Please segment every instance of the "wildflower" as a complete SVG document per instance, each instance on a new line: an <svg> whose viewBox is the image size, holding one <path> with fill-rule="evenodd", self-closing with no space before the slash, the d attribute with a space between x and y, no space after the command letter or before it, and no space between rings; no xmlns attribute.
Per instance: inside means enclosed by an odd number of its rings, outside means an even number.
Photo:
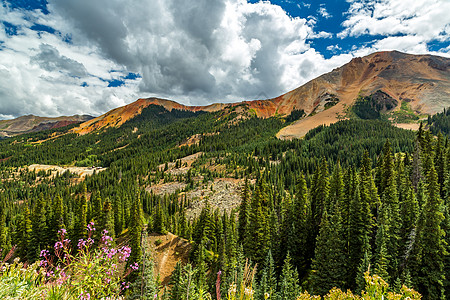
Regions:
<svg viewBox="0 0 450 300"><path fill-rule="evenodd" d="M59 230L58 233L59 235L64 236L68 233L67 232L66 229L63 228Z"/></svg>
<svg viewBox="0 0 450 300"><path fill-rule="evenodd" d="M56 242L54 246L55 250L62 249L63 247L63 243L59 241L57 242Z"/></svg>
<svg viewBox="0 0 450 300"><path fill-rule="evenodd" d="M39 266L42 267L47 267L48 265L48 264L47 260L41 260Z"/></svg>
<svg viewBox="0 0 450 300"><path fill-rule="evenodd" d="M45 257L50 255L50 252L47 250L41 250L40 255L40 257Z"/></svg>
<svg viewBox="0 0 450 300"><path fill-rule="evenodd" d="M94 222L91 221L87 226L87 231L91 232L96 230L94 226Z"/></svg>
<svg viewBox="0 0 450 300"><path fill-rule="evenodd" d="M122 290L128 289L129 287L129 283L125 282L122 282Z"/></svg>
<svg viewBox="0 0 450 300"><path fill-rule="evenodd" d="M82 291L79 297L79 299L84 300L90 300L90 295L87 291L85 292Z"/></svg>
<svg viewBox="0 0 450 300"><path fill-rule="evenodd" d="M86 241L82 240L84 239L79 239L79 241L77 246L80 250L81 249L86 246Z"/></svg>
<svg viewBox="0 0 450 300"><path fill-rule="evenodd" d="M139 269L138 263L136 261L134 264L130 265L131 269L135 271Z"/></svg>

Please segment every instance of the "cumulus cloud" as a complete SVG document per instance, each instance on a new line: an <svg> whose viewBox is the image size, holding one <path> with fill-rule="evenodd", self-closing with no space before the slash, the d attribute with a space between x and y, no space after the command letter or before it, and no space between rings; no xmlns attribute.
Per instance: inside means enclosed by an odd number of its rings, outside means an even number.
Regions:
<svg viewBox="0 0 450 300"><path fill-rule="evenodd" d="M450 41L450 16L447 11L450 11L450 2L445 0L430 0L426 1L418 0L405 1L387 0L365 0L361 1L353 1L348 12L348 19L343 22L344 30L337 35L342 38L349 36L372 35L385 35L389 36L398 35L402 35L415 36L423 42L427 42L432 40L445 41Z"/></svg>
<svg viewBox="0 0 450 300"><path fill-rule="evenodd" d="M37 55L31 57L31 61L38 64L41 68L49 72L54 71L66 71L70 76L83 77L87 75L87 72L84 65L74 60L60 54L58 50L54 47L50 45L46 44L39 45L40 51Z"/></svg>
<svg viewBox="0 0 450 300"><path fill-rule="evenodd" d="M299 57L310 49L307 39L329 37L325 32L315 33L312 26L304 19L289 17L281 7L265 2L250 4L243 0L159 1L146 1L127 3L117 0L108 0L92 1L88 0L72 1L50 0L50 9L66 17L81 34L73 39L83 42L83 39L96 44L108 58L134 72L138 72L143 76L138 88L140 92L161 95L193 104L204 104L216 101L226 102L252 98L261 92L274 97L293 87L292 81L303 82L309 78L303 78L304 70L293 73L292 69L299 68L304 60ZM293 77L289 84L282 80L286 73Z"/></svg>
<svg viewBox="0 0 450 300"><path fill-rule="evenodd" d="M396 49L416 52L427 51L427 41L432 39L444 41L448 39L450 21L445 13L448 2L430 0L430 4L415 0L412 5L397 1L353 1L343 23L344 29L338 37L382 34L388 36L365 46L358 45L348 53L342 53L339 46L329 46L328 51L335 51L335 55L328 59L311 46L312 39L334 38L332 33L315 30L319 19L331 16L324 6L320 6L317 17L312 16L307 19L291 16L279 6L266 1L249 3L245 0L192 0L186 1L164 0L123 1L119 0L48 0L48 15L38 11L10 9L5 5L0 6L0 118L31 113L50 116L79 113L100 114L118 106L130 103L140 97L154 96L172 99L185 104L200 105L216 102L229 102L254 99L263 96L274 97L293 89L321 74L347 62L355 55L363 55L374 50ZM7 34L4 21L15 26L16 32ZM36 23L51 28L50 32L36 30ZM141 76L127 76L130 72Z"/></svg>

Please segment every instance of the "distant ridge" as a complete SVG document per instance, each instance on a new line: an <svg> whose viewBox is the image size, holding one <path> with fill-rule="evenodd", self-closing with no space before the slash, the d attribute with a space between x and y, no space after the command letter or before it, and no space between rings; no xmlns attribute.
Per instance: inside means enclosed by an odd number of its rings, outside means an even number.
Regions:
<svg viewBox="0 0 450 300"><path fill-rule="evenodd" d="M93 119L94 117L87 115L61 116L63 117L42 117L31 115L26 115L15 119L7 120L0 120L0 137L9 137L21 134L32 132L36 132L44 130L59 128L65 126L73 124L80 123Z"/></svg>

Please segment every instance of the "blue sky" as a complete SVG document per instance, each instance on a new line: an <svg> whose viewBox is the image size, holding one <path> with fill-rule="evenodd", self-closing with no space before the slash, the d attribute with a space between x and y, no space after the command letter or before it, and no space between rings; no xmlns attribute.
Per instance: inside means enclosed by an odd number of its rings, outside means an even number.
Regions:
<svg viewBox="0 0 450 300"><path fill-rule="evenodd" d="M415 54L428 53L450 57L450 0L388 0L306 1L284 0L261 1L231 0L143 0L139 1L107 0L2 0L0 10L0 118L10 118L28 114L53 116L79 113L97 115L140 98L154 96L173 100L190 105L203 105L215 102L230 102L277 96L295 88L318 76L346 63L354 57L366 55L376 51L395 50Z"/></svg>

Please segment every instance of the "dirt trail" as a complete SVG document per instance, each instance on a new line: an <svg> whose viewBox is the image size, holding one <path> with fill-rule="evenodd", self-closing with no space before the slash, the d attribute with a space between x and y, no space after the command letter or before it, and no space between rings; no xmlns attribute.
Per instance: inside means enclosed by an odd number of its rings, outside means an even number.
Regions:
<svg viewBox="0 0 450 300"><path fill-rule="evenodd" d="M174 236L171 234L170 233L170 238L171 238L167 249L165 250L160 262L159 263L158 273L160 274L164 268L166 262L171 250L173 251L172 247L173 247Z"/></svg>
<svg viewBox="0 0 450 300"><path fill-rule="evenodd" d="M188 262L189 255L191 248L191 244L185 239L179 237L169 232L165 235L155 234L150 234L148 237L148 241L153 254L156 265L155 266L155 275L158 276L163 286L167 285L169 282L172 274L178 261L180 261L184 264Z"/></svg>

